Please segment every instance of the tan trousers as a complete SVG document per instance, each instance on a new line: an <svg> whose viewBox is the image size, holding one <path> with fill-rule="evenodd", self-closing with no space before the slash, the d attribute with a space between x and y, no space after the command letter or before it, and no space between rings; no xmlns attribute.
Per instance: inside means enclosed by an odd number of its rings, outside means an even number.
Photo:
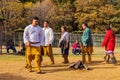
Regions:
<svg viewBox="0 0 120 80"><path fill-rule="evenodd" d="M44 55L48 55L51 60L51 64L54 64L54 59L53 55L52 46L45 46L43 47Z"/></svg>
<svg viewBox="0 0 120 80"><path fill-rule="evenodd" d="M32 60L35 60L36 70L37 71L41 70L40 69L41 61L40 57L41 53L40 54L41 50L41 47L26 47L26 59L27 67L30 71L32 69L32 65L31 64Z"/></svg>
<svg viewBox="0 0 120 80"><path fill-rule="evenodd" d="M86 53L88 56L88 61L90 64L92 60L91 57L93 51L93 47L89 46L83 46L82 49L82 60L85 64L86 62Z"/></svg>

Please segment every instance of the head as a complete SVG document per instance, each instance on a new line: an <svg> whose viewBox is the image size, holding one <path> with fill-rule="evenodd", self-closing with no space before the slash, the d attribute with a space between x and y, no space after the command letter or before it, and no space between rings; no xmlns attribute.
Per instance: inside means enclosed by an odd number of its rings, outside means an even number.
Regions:
<svg viewBox="0 0 120 80"><path fill-rule="evenodd" d="M106 30L110 30L111 29L109 25L106 25L104 26Z"/></svg>
<svg viewBox="0 0 120 80"><path fill-rule="evenodd" d="M82 26L83 30L85 30L88 26L88 24L87 23L83 23Z"/></svg>
<svg viewBox="0 0 120 80"><path fill-rule="evenodd" d="M76 44L80 44L79 43L76 39Z"/></svg>
<svg viewBox="0 0 120 80"><path fill-rule="evenodd" d="M44 21L43 27L44 26L46 29L49 25L49 21Z"/></svg>
<svg viewBox="0 0 120 80"><path fill-rule="evenodd" d="M33 16L32 24L33 26L37 26L39 21L39 18L35 16L34 18Z"/></svg>
<svg viewBox="0 0 120 80"><path fill-rule="evenodd" d="M66 26L62 26L61 28L61 32L63 32L67 31L67 30Z"/></svg>

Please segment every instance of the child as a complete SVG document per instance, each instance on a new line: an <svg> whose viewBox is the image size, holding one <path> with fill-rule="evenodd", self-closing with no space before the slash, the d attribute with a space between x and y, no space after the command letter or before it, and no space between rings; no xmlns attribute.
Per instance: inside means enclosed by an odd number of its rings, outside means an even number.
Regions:
<svg viewBox="0 0 120 80"><path fill-rule="evenodd" d="M73 43L72 47L72 51L75 56L77 52L78 54L79 52L79 56L81 52L81 48L80 45L78 41L74 42L76 43Z"/></svg>

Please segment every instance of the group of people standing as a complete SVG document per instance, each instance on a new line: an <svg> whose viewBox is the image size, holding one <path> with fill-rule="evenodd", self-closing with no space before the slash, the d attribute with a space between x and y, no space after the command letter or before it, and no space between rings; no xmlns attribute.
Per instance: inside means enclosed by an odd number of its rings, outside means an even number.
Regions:
<svg viewBox="0 0 120 80"><path fill-rule="evenodd" d="M26 66L25 66L31 73L32 69L32 65L31 64L32 60L35 60L36 70L37 73L41 73L41 68L40 70L41 63L43 59L42 58L43 55L48 55L51 61L50 60L50 64L54 64L55 63L53 55L52 47L52 43L54 39L54 35L53 30L49 27L49 23L48 21L44 21L43 27L44 26L42 29L38 24L39 20L39 18L38 17L34 17L32 21L32 24L29 25L25 28L23 36L25 47L26 45L26 53L25 51L26 59ZM63 63L67 63L70 61L68 61L69 45L69 35L65 26L62 26L61 29L61 38L60 38L58 46L61 48L62 55L64 59Z"/></svg>
<svg viewBox="0 0 120 80"><path fill-rule="evenodd" d="M52 47L52 43L54 39L54 34L52 28L50 28L49 23L48 21L44 21L43 28L42 28L38 25L39 19L38 17L34 17L32 21L32 24L29 25L25 28L23 37L25 46L26 46L26 53L25 51L26 59L26 67L31 73L32 69L32 65L31 64L32 60L35 60L36 70L37 73L42 73L41 68L40 70L41 66L41 63L43 59L42 60L42 55L48 55L51 61L50 60L50 64L54 64L55 63L53 55ZM82 45L81 43L82 49L81 48L82 56L82 60L85 64L86 62L86 53L88 56L88 62L91 63L92 59L91 61L91 57L93 50L93 43L90 29L89 29L87 24L85 23L83 23L82 26L83 30L84 30L81 41ZM61 29L61 33L59 41L58 47L60 47L63 59L63 63L69 63L68 57L69 53L69 32L68 34L66 26L62 26ZM107 29L112 31L109 31L109 35L108 33L106 33L105 40L103 42L102 46L105 46L106 50L106 54L105 57L107 58L111 57L112 61L114 57L114 63L115 61L114 53L113 53L115 45L115 35L111 29ZM108 62L108 59L105 59L105 62ZM109 46L111 47L111 44L112 46L112 48L108 48L110 47ZM114 45L112 45L113 42L114 44Z"/></svg>

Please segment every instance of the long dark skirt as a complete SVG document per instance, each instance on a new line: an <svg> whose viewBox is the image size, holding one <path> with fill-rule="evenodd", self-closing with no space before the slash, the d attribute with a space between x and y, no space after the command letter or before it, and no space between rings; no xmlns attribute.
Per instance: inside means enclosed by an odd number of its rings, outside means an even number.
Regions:
<svg viewBox="0 0 120 80"><path fill-rule="evenodd" d="M64 42L63 40L60 44L61 51L62 55L68 55L69 53L69 42L68 44L68 48L65 48L66 44L65 40Z"/></svg>

